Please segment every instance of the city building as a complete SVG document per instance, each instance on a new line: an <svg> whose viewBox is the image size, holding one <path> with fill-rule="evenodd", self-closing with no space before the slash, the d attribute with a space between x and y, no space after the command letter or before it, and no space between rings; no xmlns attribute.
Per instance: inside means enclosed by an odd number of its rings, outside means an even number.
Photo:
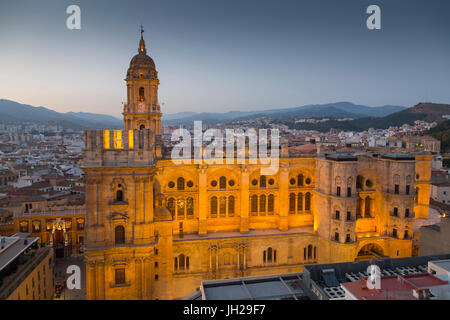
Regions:
<svg viewBox="0 0 450 320"><path fill-rule="evenodd" d="M450 254L442 254L404 258L386 259L377 260L305 266L302 274L302 278L306 286L321 300L391 300L450 299L449 276L443 272L432 274L430 269L437 263L448 262ZM370 265L375 265L379 267L380 271L381 289L371 289L367 287L367 280L370 275L368 271Z"/></svg>
<svg viewBox="0 0 450 320"><path fill-rule="evenodd" d="M142 33L138 53L132 59L126 76L127 102L124 106L124 130L86 130L82 169L86 176L86 228L85 251L87 275L87 299L181 299L192 293L202 280L209 280L301 272L305 264L342 262L382 257L407 257L412 255L412 220L428 217L432 155L425 154L334 154L290 156L286 147L282 147L278 171L271 175L262 175L260 170L268 164L253 164L247 156L241 164L236 159L226 164L213 164L184 154L184 164L175 164L167 154L161 138L161 111L158 102L158 74L153 60L147 54Z"/></svg>
<svg viewBox="0 0 450 320"><path fill-rule="evenodd" d="M53 269L54 265L53 250L51 247L40 247L40 242L38 237L29 237L30 233L17 233L10 237L0 237L0 299L13 300L45 300L53 298L53 290L54 286L53 279Z"/></svg>

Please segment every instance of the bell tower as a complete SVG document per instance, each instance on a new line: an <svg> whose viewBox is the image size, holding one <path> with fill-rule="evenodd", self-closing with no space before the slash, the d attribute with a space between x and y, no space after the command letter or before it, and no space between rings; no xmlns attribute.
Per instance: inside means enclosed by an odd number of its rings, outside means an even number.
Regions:
<svg viewBox="0 0 450 320"><path fill-rule="evenodd" d="M127 102L124 106L123 114L124 118L124 126L125 130L131 130L135 129L139 130L146 129L150 129L157 135L161 135L161 115L160 106L158 102L158 88L159 84L158 75L153 59L147 55L146 45L143 36L144 30L141 25L141 37L138 50L138 54L131 59L125 80L127 85Z"/></svg>

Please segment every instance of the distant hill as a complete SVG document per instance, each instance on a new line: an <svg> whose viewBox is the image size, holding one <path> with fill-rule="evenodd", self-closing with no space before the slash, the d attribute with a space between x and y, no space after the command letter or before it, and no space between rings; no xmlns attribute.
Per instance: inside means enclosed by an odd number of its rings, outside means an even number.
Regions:
<svg viewBox="0 0 450 320"><path fill-rule="evenodd" d="M426 133L431 135L435 138L441 141L441 152L444 153L449 153L450 151L450 120L447 120L440 123L435 127L428 131L429 132Z"/></svg>
<svg viewBox="0 0 450 320"><path fill-rule="evenodd" d="M10 100L0 99L0 123L17 123L30 122L55 125L59 125L64 128L68 128L76 130L109 128L114 129L122 128L123 124L122 120L108 115L89 113L76 113L72 112L66 113L60 113L44 107L37 107L16 102Z"/></svg>
<svg viewBox="0 0 450 320"><path fill-rule="evenodd" d="M424 103L420 103L412 107L383 117L366 117L354 120L344 121L329 121L316 124L303 123L299 124L290 124L291 127L308 130L316 130L324 132L328 131L332 128L344 130L359 131L363 131L369 128L382 129L386 129L392 126L400 126L404 124L412 124L417 120L421 120L429 122L441 122L447 120L442 116L446 115L450 115L450 105L446 104Z"/></svg>
<svg viewBox="0 0 450 320"><path fill-rule="evenodd" d="M186 112L164 115L162 119L165 124L169 125L188 124L192 124L194 120L200 120L207 123L211 123L224 122L249 119L257 117L267 117L275 119L290 118L294 117L299 118L321 118L325 117L334 118L352 118L356 119L366 117L382 117L406 109L406 107L398 106L390 106L370 107L362 105L358 105L348 102L335 102L337 103L307 105L299 107L276 109L253 111L232 111L224 113L198 113Z"/></svg>

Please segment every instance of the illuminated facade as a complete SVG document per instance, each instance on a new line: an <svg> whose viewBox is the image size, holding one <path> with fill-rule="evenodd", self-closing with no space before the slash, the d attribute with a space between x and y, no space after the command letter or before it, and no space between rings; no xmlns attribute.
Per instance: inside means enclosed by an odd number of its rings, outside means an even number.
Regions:
<svg viewBox="0 0 450 320"><path fill-rule="evenodd" d="M175 299L182 298L193 292L202 280L256 275L288 273L301 271L304 264L341 262L377 256L404 257L412 255L412 222L415 217L427 217L430 186L431 155L410 156L397 154L360 156L337 154L324 157L310 157L291 158L283 150L278 172L270 176L260 176L261 164L194 164L175 165L171 160L162 157L160 110L157 94L159 82L154 62L147 54L142 35L138 54L131 60L126 79L128 100L124 107L124 131L86 131L83 168L86 174L86 233L87 299Z"/></svg>

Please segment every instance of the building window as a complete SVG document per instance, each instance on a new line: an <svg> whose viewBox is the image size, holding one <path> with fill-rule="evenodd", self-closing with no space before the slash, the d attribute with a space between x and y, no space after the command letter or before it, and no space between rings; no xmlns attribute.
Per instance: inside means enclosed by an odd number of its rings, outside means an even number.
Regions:
<svg viewBox="0 0 450 320"><path fill-rule="evenodd" d="M312 259L312 245L308 245L308 259Z"/></svg>
<svg viewBox="0 0 450 320"><path fill-rule="evenodd" d="M341 211L337 210L335 212L335 219L340 220L340 212Z"/></svg>
<svg viewBox="0 0 450 320"><path fill-rule="evenodd" d="M338 197L339 196L341 195L341 188L339 185L336 189L336 193Z"/></svg>
<svg viewBox="0 0 450 320"><path fill-rule="evenodd" d="M392 234L394 238L397 238L398 236L397 231L398 230L394 228L393 231L393 233Z"/></svg>
<svg viewBox="0 0 450 320"><path fill-rule="evenodd" d="M266 176L260 176L260 186L261 188L265 188L266 186Z"/></svg>
<svg viewBox="0 0 450 320"><path fill-rule="evenodd" d="M177 219L184 219L185 213L185 200L183 199L178 199L177 202Z"/></svg>
<svg viewBox="0 0 450 320"><path fill-rule="evenodd" d="M269 263L276 262L277 260L277 250L273 250L270 246L268 249L263 252L263 262L265 263Z"/></svg>
<svg viewBox="0 0 450 320"><path fill-rule="evenodd" d="M115 269L115 284L118 285L125 284L125 268L117 268L119 269Z"/></svg>
<svg viewBox="0 0 450 320"><path fill-rule="evenodd" d="M230 196L228 199L228 216L230 217L234 216L235 210L235 200L234 196Z"/></svg>
<svg viewBox="0 0 450 320"><path fill-rule="evenodd" d="M144 87L140 87L139 90L139 101L145 101L145 91Z"/></svg>
<svg viewBox="0 0 450 320"><path fill-rule="evenodd" d="M266 211L266 197L265 195L261 195L260 198L260 206L259 210L261 213L265 213Z"/></svg>
<svg viewBox="0 0 450 320"><path fill-rule="evenodd" d="M210 201L210 208L211 206L210 210L211 216L212 218L216 218L217 216L217 197L213 196Z"/></svg>
<svg viewBox="0 0 450 320"><path fill-rule="evenodd" d="M223 177L220 177L219 181L219 185L220 189L225 189L226 187L226 177L222 176Z"/></svg>
<svg viewBox="0 0 450 320"><path fill-rule="evenodd" d="M295 213L295 203L296 197L294 193L292 193L290 194L289 205L289 211L291 214Z"/></svg>
<svg viewBox="0 0 450 320"><path fill-rule="evenodd" d="M350 243L351 241L350 234L347 234L346 237L346 243Z"/></svg>
<svg viewBox="0 0 450 320"><path fill-rule="evenodd" d="M406 185L405 193L408 195L410 194L410 186L408 185Z"/></svg>
<svg viewBox="0 0 450 320"><path fill-rule="evenodd" d="M399 194L399 186L397 183L395 186L395 194Z"/></svg>
<svg viewBox="0 0 450 320"><path fill-rule="evenodd" d="M365 217L371 217L371 199L368 197L366 197L365 202L365 211L364 213Z"/></svg>
<svg viewBox="0 0 450 320"><path fill-rule="evenodd" d="M393 215L397 217L398 215L398 208L396 207L394 207L393 211Z"/></svg>
<svg viewBox="0 0 450 320"><path fill-rule="evenodd" d="M179 256L174 258L174 268L175 272L185 272L189 270L189 266L190 262L189 260L189 256L185 256L184 254L180 254Z"/></svg>
<svg viewBox="0 0 450 320"><path fill-rule="evenodd" d="M226 215L226 210L227 198L225 197L220 197L220 204L219 209L220 215L221 217L225 217Z"/></svg>
<svg viewBox="0 0 450 320"><path fill-rule="evenodd" d="M274 195L270 194L268 198L268 210L269 214L274 212Z"/></svg>
<svg viewBox="0 0 450 320"><path fill-rule="evenodd" d="M347 197L351 197L352 193L351 191L351 187L348 187L347 190Z"/></svg>
<svg viewBox="0 0 450 320"><path fill-rule="evenodd" d="M172 215L173 217L175 213L175 199L173 198L169 198L167 204L167 206Z"/></svg>
<svg viewBox="0 0 450 320"><path fill-rule="evenodd" d="M123 226L117 226L115 229L115 244L124 244L125 242L125 230Z"/></svg>
<svg viewBox="0 0 450 320"><path fill-rule="evenodd" d="M123 195L123 191L121 190L117 190L116 193L116 201L118 202L122 202L124 198Z"/></svg>
<svg viewBox="0 0 450 320"><path fill-rule="evenodd" d="M352 220L351 217L351 212L349 211L347 211L347 215L346 219L347 221L351 221Z"/></svg>
<svg viewBox="0 0 450 320"><path fill-rule="evenodd" d="M188 218L192 218L194 213L194 199L192 197L188 197L190 198L187 198L187 216Z"/></svg>
<svg viewBox="0 0 450 320"><path fill-rule="evenodd" d="M408 239L409 237L409 235L408 230L405 230L404 235L404 239Z"/></svg>
<svg viewBox="0 0 450 320"><path fill-rule="evenodd" d="M405 211L405 217L408 218L409 216L409 208L406 208Z"/></svg>
<svg viewBox="0 0 450 320"><path fill-rule="evenodd" d="M305 198L305 209L306 211L310 211L311 205L311 195L308 191L308 193L306 193Z"/></svg>
<svg viewBox="0 0 450 320"><path fill-rule="evenodd" d="M254 194L251 198L251 211L252 213L256 213L258 210L258 197L255 195Z"/></svg>
<svg viewBox="0 0 450 320"><path fill-rule="evenodd" d="M303 211L303 195L302 193L298 193L297 198L297 211Z"/></svg>
<svg viewBox="0 0 450 320"><path fill-rule="evenodd" d="M334 239L334 241L339 242L339 233L337 232L335 232Z"/></svg>
<svg viewBox="0 0 450 320"><path fill-rule="evenodd" d="M184 178L180 177L177 180L177 189L179 190L183 190L185 189L184 182L185 184Z"/></svg>
<svg viewBox="0 0 450 320"><path fill-rule="evenodd" d="M297 186L301 187L302 186L304 185L304 178L302 174L299 174L297 178Z"/></svg>

